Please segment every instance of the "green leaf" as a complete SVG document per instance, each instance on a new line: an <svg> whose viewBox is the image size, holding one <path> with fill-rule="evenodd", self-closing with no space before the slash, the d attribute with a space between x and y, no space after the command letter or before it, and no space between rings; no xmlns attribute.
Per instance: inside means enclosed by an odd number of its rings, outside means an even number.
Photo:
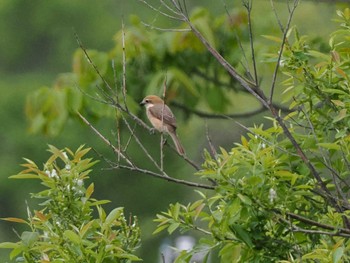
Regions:
<svg viewBox="0 0 350 263"><path fill-rule="evenodd" d="M333 261L331 262L335 263L342 262L340 261L344 253L344 247L339 247L332 253L332 257Z"/></svg>
<svg viewBox="0 0 350 263"><path fill-rule="evenodd" d="M7 249L14 249L20 246L20 244L11 242L2 242L4 243L0 243L0 248Z"/></svg>
<svg viewBox="0 0 350 263"><path fill-rule="evenodd" d="M220 261L223 262L231 262L229 263L240 262L238 261L241 256L241 245L232 243L228 243L220 250L219 254L222 260Z"/></svg>
<svg viewBox="0 0 350 263"><path fill-rule="evenodd" d="M80 236L71 230L66 230L63 235L71 241L76 244L80 244L81 243L81 239Z"/></svg>
<svg viewBox="0 0 350 263"><path fill-rule="evenodd" d="M13 249L10 254L10 259L12 260L24 251L26 251L26 248L20 245L19 246Z"/></svg>
<svg viewBox="0 0 350 263"><path fill-rule="evenodd" d="M85 196L88 200L89 199L94 191L94 183L91 183L87 189L86 188Z"/></svg>
<svg viewBox="0 0 350 263"><path fill-rule="evenodd" d="M38 175L32 174L19 174L15 175L9 176L9 178L14 179L40 179L42 178Z"/></svg>
<svg viewBox="0 0 350 263"><path fill-rule="evenodd" d="M341 120L346 117L347 117L347 109L342 109L338 112L340 113L334 118L333 123L335 123Z"/></svg>
<svg viewBox="0 0 350 263"><path fill-rule="evenodd" d="M237 196L243 203L247 205L251 205L252 203L252 201L248 196L240 194L237 194Z"/></svg>
<svg viewBox="0 0 350 263"><path fill-rule="evenodd" d="M282 178L286 180L290 180L291 184L294 185L299 176L298 174L290 172L291 171L285 170L277 170L275 173L275 175Z"/></svg>
<svg viewBox="0 0 350 263"><path fill-rule="evenodd" d="M31 247L37 240L38 242L39 237L39 233L35 232L24 231L21 236L21 239L24 245L28 247Z"/></svg>
<svg viewBox="0 0 350 263"><path fill-rule="evenodd" d="M326 89L322 89L323 92L333 94L348 95L348 93L344 91L339 89L328 88Z"/></svg>
<svg viewBox="0 0 350 263"><path fill-rule="evenodd" d="M237 224L233 224L229 226L232 231L234 232L237 237L238 238L244 242L249 248L253 248L254 245L253 244L249 234L243 227Z"/></svg>
<svg viewBox="0 0 350 263"><path fill-rule="evenodd" d="M156 229L152 234L156 234L162 231L168 227L168 224L163 224L165 225L161 225L158 227Z"/></svg>
<svg viewBox="0 0 350 263"><path fill-rule="evenodd" d="M267 39L275 42L280 43L282 42L282 39L279 37L268 35L263 35L261 36Z"/></svg>
<svg viewBox="0 0 350 263"><path fill-rule="evenodd" d="M330 60L330 56L327 54L325 54L315 50L309 50L308 53L310 55L313 57L322 59L326 61L329 61Z"/></svg>
<svg viewBox="0 0 350 263"><path fill-rule="evenodd" d="M142 259L141 259L135 255L131 254L123 253L121 254L120 255L119 253L118 258L127 259L133 261L142 261Z"/></svg>
<svg viewBox="0 0 350 263"><path fill-rule="evenodd" d="M89 206L97 206L109 203L112 201L109 200L100 200L93 202L89 203Z"/></svg>
<svg viewBox="0 0 350 263"><path fill-rule="evenodd" d="M92 227L92 226L95 222L95 220L91 220L91 221L87 223L81 228L79 233L81 237L84 237L87 232L88 234L88 232Z"/></svg>
<svg viewBox="0 0 350 263"><path fill-rule="evenodd" d="M111 211L106 218L105 222L103 223L108 226L110 225L122 215L123 211L124 208L122 207L118 207L120 208L116 208Z"/></svg>
<svg viewBox="0 0 350 263"><path fill-rule="evenodd" d="M323 148L330 150L340 150L341 148L338 144L334 143L318 143L317 145Z"/></svg>
<svg viewBox="0 0 350 263"><path fill-rule="evenodd" d="M181 204L177 203L176 204L172 206L171 213L172 211L172 217L176 220L178 220L180 209L180 205Z"/></svg>
<svg viewBox="0 0 350 263"><path fill-rule="evenodd" d="M171 226L168 227L168 231L170 235L171 234L180 226L180 223L176 222L169 225Z"/></svg>

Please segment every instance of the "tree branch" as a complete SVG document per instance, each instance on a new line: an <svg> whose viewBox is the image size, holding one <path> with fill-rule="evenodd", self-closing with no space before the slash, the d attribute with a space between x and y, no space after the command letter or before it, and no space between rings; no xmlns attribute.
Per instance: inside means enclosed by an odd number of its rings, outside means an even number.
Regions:
<svg viewBox="0 0 350 263"><path fill-rule="evenodd" d="M119 156L127 163L127 165L119 164L119 163L113 167L112 166L113 169L118 168L126 169L131 171L135 171L140 173L145 174L161 179L171 182L188 186L211 190L215 189L215 186L207 185L188 181L175 178L169 176L163 172L161 174L145 169L139 167L133 163L127 155L114 146L111 142L98 131L87 119L78 112L77 111L77 115L81 118L83 122L89 126L96 135L106 144Z"/></svg>
<svg viewBox="0 0 350 263"><path fill-rule="evenodd" d="M210 44L196 27L192 23L186 13L184 13L182 8L176 0L171 0L172 3L177 12L181 15L184 20L195 35L212 55L222 66L232 78L236 80L248 91L265 107L270 110L271 113L274 118L281 127L285 135L292 144L298 155L308 168L313 176L317 181L324 194L325 198L329 201L332 207L338 212L342 212L343 210L323 181L320 175L290 131L272 103L272 100L276 83L277 75L279 67L279 63L282 54L290 24L299 1L300 0L295 0L292 9L291 9L286 27L284 28L283 39L279 52L279 58L275 68L275 70L271 86L270 94L270 98L268 99L263 92L260 87L251 82L238 73L238 71L214 48ZM348 219L344 217L344 225L348 228L350 228L350 223Z"/></svg>

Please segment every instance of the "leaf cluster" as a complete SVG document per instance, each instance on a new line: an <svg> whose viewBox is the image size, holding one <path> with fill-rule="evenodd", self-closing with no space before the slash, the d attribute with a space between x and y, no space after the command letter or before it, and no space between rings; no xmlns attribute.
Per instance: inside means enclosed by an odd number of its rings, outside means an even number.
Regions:
<svg viewBox="0 0 350 263"><path fill-rule="evenodd" d="M68 149L62 150L50 146L49 150L52 154L41 170L33 161L26 159L25 169L18 174L10 177L16 179L38 179L45 188L42 192L32 194L32 198L41 200L42 209L32 211L28 208L28 219L8 217L1 220L25 224L29 229L19 234L19 242L4 242L0 244L0 248L11 249L10 259L14 259L18 262L118 262L131 262L141 260L133 253L140 243L140 230L138 226L136 217L126 220L122 207L115 208L108 215L100 205L110 202L106 200L97 200L91 197L94 191L94 184L85 187L85 182L92 167L96 162L84 157L90 149L81 147L74 152ZM94 208L96 208L98 217L93 217Z"/></svg>
<svg viewBox="0 0 350 263"><path fill-rule="evenodd" d="M130 16L130 25L117 32L114 37L115 45L112 49L106 52L85 48L78 37L79 48L74 54L72 60L72 72L60 74L52 87L43 87L30 94L27 99L26 108L26 115L32 132L40 132L53 136L59 134L69 119L75 117L77 111L91 118L114 117L113 103L107 96L116 100L125 95L129 110L135 114L139 111L138 104L144 96L150 94L161 95L165 78L166 80L166 99L168 103L175 100L182 105L187 105L192 109L201 104L211 111L218 113L226 113L233 102L227 98L243 90L232 79L228 78L225 72L211 56L205 50L204 46L187 27L185 23L179 23L175 28L175 32L166 32L148 29L137 16ZM206 8L197 8L192 11L190 16L191 20L214 47L239 66L240 46L248 41L248 35L244 29L247 23L247 14L241 10L237 10L230 13L230 18L225 15L213 17ZM126 75L127 79L126 87L122 82ZM125 64L121 63L125 55ZM123 89L128 89L126 94ZM148 25L151 29L154 25Z"/></svg>
<svg viewBox="0 0 350 263"><path fill-rule="evenodd" d="M264 129L263 125L247 128L248 134L229 151L224 150L213 156L205 151L205 160L201 171L197 173L201 177L215 181L217 185L215 193L200 193L198 200L185 206L180 204L170 205L169 210L158 215L156 221L158 225L157 232L167 229L170 234L176 230L197 232L203 236L192 250L185 252L178 258L179 262L188 262L199 250L208 253L218 253L221 262L347 262L350 256L349 229L349 183L349 113L349 44L349 8L339 12L340 29L333 33L329 42L330 49L328 55L312 49L306 37L299 36L297 29L293 27L288 33L285 47L279 61L279 54L275 54L275 60L281 63L280 71L286 76L281 82L285 87L285 101L290 103L291 112L282 118L287 125L288 135L275 118L270 118L272 126ZM306 162L301 160L299 151L291 139L292 137L305 154Z"/></svg>

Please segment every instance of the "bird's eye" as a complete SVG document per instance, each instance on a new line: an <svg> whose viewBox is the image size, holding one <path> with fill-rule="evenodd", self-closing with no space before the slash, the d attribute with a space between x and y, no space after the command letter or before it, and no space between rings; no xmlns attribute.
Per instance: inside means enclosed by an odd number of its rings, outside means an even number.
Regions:
<svg viewBox="0 0 350 263"><path fill-rule="evenodd" d="M150 102L149 99L146 99L145 102L148 103Z"/></svg>

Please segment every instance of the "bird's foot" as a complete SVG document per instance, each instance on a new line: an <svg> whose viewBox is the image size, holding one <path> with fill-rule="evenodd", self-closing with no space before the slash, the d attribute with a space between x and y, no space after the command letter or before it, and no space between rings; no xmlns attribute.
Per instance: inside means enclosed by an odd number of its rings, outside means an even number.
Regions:
<svg viewBox="0 0 350 263"><path fill-rule="evenodd" d="M151 135L155 134L156 129L154 128L150 128L149 131Z"/></svg>

